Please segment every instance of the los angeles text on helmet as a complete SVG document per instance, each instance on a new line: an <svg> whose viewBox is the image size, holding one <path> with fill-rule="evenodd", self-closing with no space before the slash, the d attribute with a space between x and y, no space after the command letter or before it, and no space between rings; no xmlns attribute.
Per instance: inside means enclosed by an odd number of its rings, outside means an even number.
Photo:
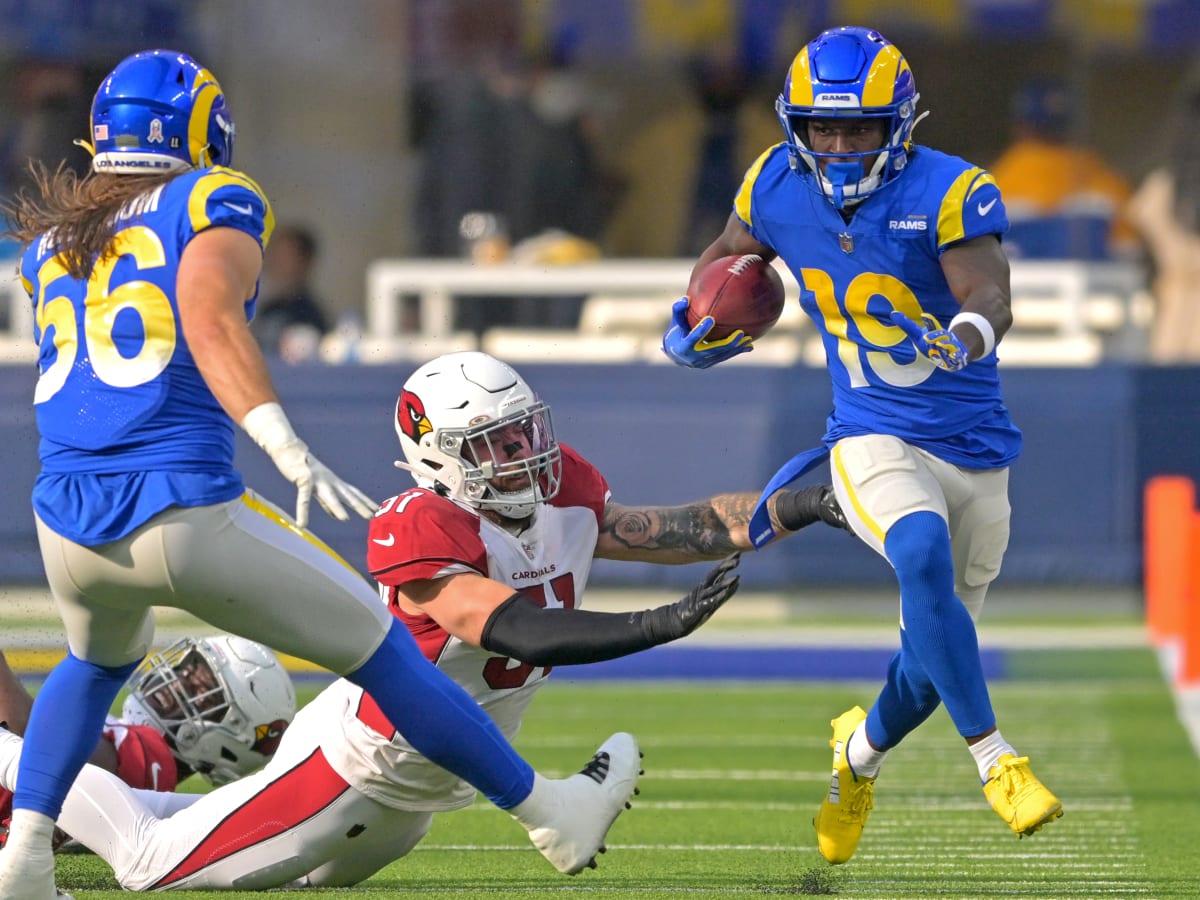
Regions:
<svg viewBox="0 0 1200 900"><path fill-rule="evenodd" d="M168 160L124 159L117 161L98 157L93 160L93 167L97 170L116 168L124 170L134 168L157 169L171 169L174 164Z"/></svg>

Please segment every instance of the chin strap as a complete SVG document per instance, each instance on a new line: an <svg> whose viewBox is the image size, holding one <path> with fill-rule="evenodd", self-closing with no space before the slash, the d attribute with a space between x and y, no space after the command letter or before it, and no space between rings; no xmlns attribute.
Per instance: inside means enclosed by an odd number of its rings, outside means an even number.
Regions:
<svg viewBox="0 0 1200 900"><path fill-rule="evenodd" d="M395 460L393 464L395 468L407 471L415 475L420 476L424 474L415 467L402 460Z"/></svg>

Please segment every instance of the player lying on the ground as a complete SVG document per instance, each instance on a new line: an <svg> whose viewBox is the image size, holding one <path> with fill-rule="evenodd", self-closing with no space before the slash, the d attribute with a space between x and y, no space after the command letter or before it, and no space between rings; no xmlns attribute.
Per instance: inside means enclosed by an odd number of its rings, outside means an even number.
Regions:
<svg viewBox="0 0 1200 900"><path fill-rule="evenodd" d="M575 451L556 442L548 410L510 367L482 353L444 356L418 369L405 384L397 406L396 426L407 463L420 485L385 502L371 524L368 563L393 613L409 627L427 657L466 688L511 740L534 694L555 667L613 658L682 637L705 621L736 591L735 555L716 566L699 586L675 603L635 613L599 613L579 609L593 557L678 563L726 557L750 546L747 524L758 494L727 494L680 507L624 507L612 502L604 477ZM271 762L260 772L209 793L164 819L146 805L146 797L96 767L85 767L63 808L60 824L111 864L121 886L133 890L352 885L407 854L428 832L434 813L471 805L474 789L418 754L393 728L367 693L341 679L300 710ZM843 520L828 486L779 493L772 506L781 529L793 531L820 519L839 527ZM575 779L587 780L608 765L608 749L633 743L628 735L613 735ZM11 783L20 739L3 735L0 739L0 783Z"/></svg>
<svg viewBox="0 0 1200 900"><path fill-rule="evenodd" d="M258 643L235 636L216 636L202 639L184 638L147 660L130 679L130 690L120 718L110 716L92 762L133 787L151 792L173 792L179 782L196 772L215 786L225 784L261 768L273 754L297 709L292 681L272 651ZM15 734L22 734L33 699L0 653L0 721ZM0 826L6 829L13 795L5 786L0 789ZM144 801L159 810L171 809L174 803L165 796ZM67 835L60 831L56 839L60 845Z"/></svg>

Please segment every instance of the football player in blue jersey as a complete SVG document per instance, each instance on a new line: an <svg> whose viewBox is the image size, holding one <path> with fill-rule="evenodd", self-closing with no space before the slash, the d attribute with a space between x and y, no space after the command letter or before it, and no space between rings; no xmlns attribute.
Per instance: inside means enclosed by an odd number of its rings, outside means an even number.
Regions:
<svg viewBox="0 0 1200 900"><path fill-rule="evenodd" d="M25 735L7 847L0 855L0 896L7 900L50 900L56 896L51 836L66 793L100 737L111 702L151 645L154 605L182 608L215 626L319 663L368 690L394 725L422 754L463 778L526 827L535 845L561 871L572 875L590 864L634 789L641 762L632 736L609 742L607 765L560 781L537 776L468 694L424 660L412 637L365 581L306 529L311 496L334 517L373 516L375 504L317 460L289 425L247 321L253 316L263 255L274 224L270 203L254 180L229 166L236 129L216 77L186 54L157 49L127 57L102 82L92 103L90 131L93 170L84 177L35 165L36 189L15 198L5 209L10 235L26 245L19 274L33 302L40 374L34 391L42 467L32 495L45 571L66 628L69 653L47 679L33 706ZM233 463L235 423L244 428L299 491L294 520L247 489Z"/></svg>
<svg viewBox="0 0 1200 900"><path fill-rule="evenodd" d="M919 97L909 65L896 47L874 30L845 26L824 32L804 47L792 62L776 108L787 139L765 151L746 173L725 228L697 260L695 271L723 255L752 253L782 259L801 285L800 303L822 335L835 400L822 446L794 458L774 476L763 497L830 456L836 496L855 532L893 565L901 594L900 648L890 664L885 684L869 714L856 706L833 720L833 781L814 821L821 854L835 865L851 859L873 802L873 786L886 754L943 703L975 759L987 801L1019 836L1033 834L1063 810L997 728L981 663L975 626L989 584L998 574L1009 536L1008 468L1021 450L1021 437L1001 399L995 348L1011 324L1009 268L999 240L1008 226L1003 201L991 175L963 160L911 142ZM742 332L709 342L710 318L689 329L686 297L677 302L662 348L679 365L704 368L753 349ZM770 540L771 524L760 508L754 540Z"/></svg>

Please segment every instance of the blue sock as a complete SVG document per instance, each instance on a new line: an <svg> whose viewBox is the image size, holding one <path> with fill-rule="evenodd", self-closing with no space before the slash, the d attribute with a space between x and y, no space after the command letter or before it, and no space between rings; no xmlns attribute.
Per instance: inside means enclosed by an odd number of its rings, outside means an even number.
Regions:
<svg viewBox="0 0 1200 900"><path fill-rule="evenodd" d="M913 652L906 630L901 629L901 648L890 661L885 685L868 715L866 725L868 738L874 747L885 750L893 747L928 718L941 703L936 689Z"/></svg>
<svg viewBox="0 0 1200 900"><path fill-rule="evenodd" d="M966 737L982 734L995 726L995 718L990 702L979 653L976 631L969 613L954 593L954 575L948 528L944 520L934 512L918 512L903 518L890 528L885 541L885 551L898 577L907 645L901 652L899 664L901 673L914 685L924 678L933 686L960 734ZM923 673L908 668L909 655L919 664ZM919 708L914 707L910 714L919 714Z"/></svg>
<svg viewBox="0 0 1200 900"><path fill-rule="evenodd" d="M506 810L526 800L533 788L534 770L519 756L481 707L459 686L425 660L407 629L398 621L393 621L385 641L365 664L345 677L370 693L392 724L422 755L469 782L497 806Z"/></svg>
<svg viewBox="0 0 1200 900"><path fill-rule="evenodd" d="M116 668L105 667L84 661L70 653L52 670L38 694L26 729L18 772L18 787L14 794L13 808L31 809L57 819L70 786L97 746L111 705L139 661Z"/></svg>

